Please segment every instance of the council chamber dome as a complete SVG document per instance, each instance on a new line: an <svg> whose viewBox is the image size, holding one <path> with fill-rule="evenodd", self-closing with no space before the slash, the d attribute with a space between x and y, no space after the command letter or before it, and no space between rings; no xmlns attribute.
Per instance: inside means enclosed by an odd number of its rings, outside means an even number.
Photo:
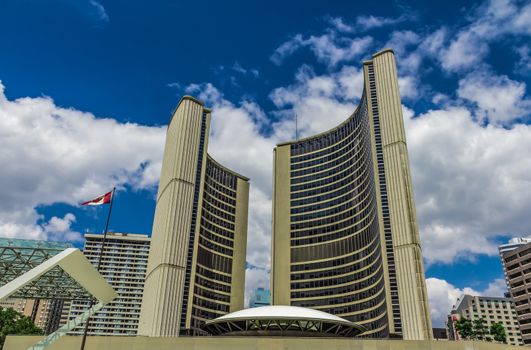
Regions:
<svg viewBox="0 0 531 350"><path fill-rule="evenodd" d="M331 314L316 310L300 307L281 305L273 305L246 309L227 314L205 323L202 328L209 333L213 335L232 336L266 336L319 337L354 337L366 331L365 327L358 325L340 317Z"/></svg>

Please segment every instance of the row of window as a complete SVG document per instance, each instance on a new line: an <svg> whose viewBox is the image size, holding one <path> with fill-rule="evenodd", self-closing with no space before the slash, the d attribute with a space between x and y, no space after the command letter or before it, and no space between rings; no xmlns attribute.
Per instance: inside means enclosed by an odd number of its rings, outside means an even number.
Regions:
<svg viewBox="0 0 531 350"><path fill-rule="evenodd" d="M233 232L235 228L234 223L223 220L214 215L213 215L209 212L205 210L206 211L202 211L202 217L203 217L207 220L215 224L225 228Z"/></svg>
<svg viewBox="0 0 531 350"><path fill-rule="evenodd" d="M204 201L209 203L215 206L220 209L235 215L236 210L234 206L230 205L225 202L220 200L206 191L204 191L203 195Z"/></svg>
<svg viewBox="0 0 531 350"><path fill-rule="evenodd" d="M330 148L323 149L318 152L306 154L299 156L291 156L291 170L297 169L299 167L307 167L318 162L325 162L336 157L338 153L341 153L348 147L357 139L354 135L359 134L359 129L362 125L362 123L357 123L351 119L346 123L349 124L344 126L351 132L348 135Z"/></svg>
<svg viewBox="0 0 531 350"><path fill-rule="evenodd" d="M326 155L318 158L314 158L310 161L294 163L292 162L290 168L291 171L311 167L320 164L326 163L331 161L339 157L344 154L349 154L349 152L353 150L357 150L361 149L360 140L358 136L359 132L354 132L356 133L350 135L345 139L346 143L342 142L343 145L332 153Z"/></svg>
<svg viewBox="0 0 531 350"><path fill-rule="evenodd" d="M224 272L228 274L232 273L232 259L227 257L215 254L205 249L198 245L198 251L197 262L205 267Z"/></svg>
<svg viewBox="0 0 531 350"><path fill-rule="evenodd" d="M236 198L236 194L235 190L232 190L220 184L213 179L207 176L208 177L205 177L205 187L209 186L210 187L216 191L225 195L231 198ZM211 192L209 193L214 193L212 192Z"/></svg>
<svg viewBox="0 0 531 350"><path fill-rule="evenodd" d="M200 230L200 234L208 240L215 242L229 248L233 248L233 240L227 239L213 233L207 230L203 227L201 225Z"/></svg>
<svg viewBox="0 0 531 350"><path fill-rule="evenodd" d="M203 203L203 210L205 210L212 214L216 215L218 217L230 222L235 222L235 216L224 211L219 209L216 207L205 201Z"/></svg>
<svg viewBox="0 0 531 350"><path fill-rule="evenodd" d="M291 144L291 156L294 162L306 160L321 156L334 151L333 147L326 148L344 140L355 130L361 119L366 118L367 114L367 111L365 107L365 101L361 101L359 108L354 113L344 124L324 135L307 140ZM316 152L310 155L300 156L311 152ZM327 148L325 151L321 149Z"/></svg>
<svg viewBox="0 0 531 350"><path fill-rule="evenodd" d="M310 172L310 175L299 178L291 178L291 184L292 184L290 188L292 192L308 189L314 187L318 187L338 181L351 173L354 169L358 169L366 167L367 161L369 155L366 150L361 156L351 155L346 155L348 159L338 166L319 173Z"/></svg>
<svg viewBox="0 0 531 350"><path fill-rule="evenodd" d="M291 230L301 230L335 223L353 216L359 216L354 222L371 213L371 205L374 198L372 191L370 191L365 193L365 195L357 196L350 202L326 211L307 214L296 218L297 220L292 219L290 226Z"/></svg>
<svg viewBox="0 0 531 350"><path fill-rule="evenodd" d="M210 270L201 266L202 265L197 265L196 272L196 274L199 274L204 277L218 281L219 281L230 284L231 282L231 277L229 276L217 273Z"/></svg>
<svg viewBox="0 0 531 350"><path fill-rule="evenodd" d="M337 217L342 217L344 221L330 224L331 223L325 218L314 222L317 224L329 224L328 226L319 226L302 230L297 232L292 232L292 237L298 239L292 239L292 245L300 245L318 243L351 236L358 233L370 223L375 220L376 214L375 202L371 202L367 208L364 208L363 212L357 213L353 216L346 216L341 214ZM306 225L306 222L302 222L301 226L306 227L310 227L310 225Z"/></svg>
<svg viewBox="0 0 531 350"><path fill-rule="evenodd" d="M209 290L201 288L201 286L197 284L196 284L194 289L194 293L199 296L205 298L219 301L224 302L230 303L230 295L223 294L219 293L215 293Z"/></svg>
<svg viewBox="0 0 531 350"><path fill-rule="evenodd" d="M199 238L199 244L204 247L212 250L221 254L232 256L233 252L233 250L224 246L216 244L213 242L204 238L205 237L201 236ZM213 236L216 237L218 236Z"/></svg>
<svg viewBox="0 0 531 350"><path fill-rule="evenodd" d="M367 230L356 236L352 236L346 240L310 247L292 248L291 253L292 262L307 262L303 264L295 264L291 265L291 272L293 273L310 270L333 268L337 266L342 266L361 259L373 253L375 249L380 249L380 243L377 222L375 221L371 230ZM335 259L313 262L311 261L322 259L320 256L328 255Z"/></svg>
<svg viewBox="0 0 531 350"><path fill-rule="evenodd" d="M372 176L372 169L365 169L360 172L359 170L355 172L348 177L340 181L341 182L331 184L325 187L318 188L317 190L301 192L292 194L292 197L303 198L296 201L292 198L291 203L291 207L301 206L305 206L325 201L332 199L332 203L335 203L336 199L346 193L350 193L354 196L361 192L360 185L368 181L372 182L371 178Z"/></svg>
<svg viewBox="0 0 531 350"><path fill-rule="evenodd" d="M312 279L318 279L333 278L336 276L345 274L353 272L361 269L375 263L375 261L380 261L380 249L377 249L365 257L361 260L353 264L343 266L343 267L325 270L320 270L311 272L291 274L291 280L294 281Z"/></svg>
<svg viewBox="0 0 531 350"><path fill-rule="evenodd" d="M202 227L207 230L223 236L230 239L234 239L234 232L230 230L223 228L220 227L207 220L206 218L202 217L201 220L201 227Z"/></svg>
<svg viewBox="0 0 531 350"><path fill-rule="evenodd" d="M347 176L343 178L339 181L332 183L327 181L322 185L315 187L309 186L307 190L299 192L294 192L290 194L290 199L293 200L306 197L311 197L322 194L328 193L346 185L354 183L360 183L365 179L360 179L360 174L366 174L365 177L367 177L368 172L366 171L366 167L362 167L353 171Z"/></svg>
<svg viewBox="0 0 531 350"><path fill-rule="evenodd" d="M291 282L292 298L307 298L321 296L329 296L346 293L366 288L378 282L378 278L381 274L382 265L381 262L374 264L368 268L352 274L336 278L328 279L319 279L301 282ZM302 292L295 292L299 289L317 288L321 288L324 287L331 287L327 289L306 290ZM345 284L339 288L334 286ZM368 278L366 277L373 275L372 277ZM380 271L380 273L375 272Z"/></svg>
<svg viewBox="0 0 531 350"><path fill-rule="evenodd" d="M214 162L208 158L206 168L206 174L207 176L224 185L235 190L237 185L237 177L233 174L220 167Z"/></svg>
<svg viewBox="0 0 531 350"><path fill-rule="evenodd" d="M387 321L386 313L387 309L387 305L385 301L385 293L380 293L377 298L360 303L349 305L320 309L318 310L336 315L358 324L368 320L374 320L371 322L362 324L369 329L377 329L386 325ZM310 308L315 306L306 301L302 302L293 301L293 306L310 307ZM350 313L356 313L353 315L347 315ZM360 312L360 311L368 310L365 312Z"/></svg>
<svg viewBox="0 0 531 350"><path fill-rule="evenodd" d="M226 293L230 293L231 289L231 287L227 285L215 282L201 277L200 275L196 274L195 281L196 284L203 286L210 289L215 290L221 291Z"/></svg>
<svg viewBox="0 0 531 350"><path fill-rule="evenodd" d="M291 222L295 222L309 220L322 217L333 215L344 211L360 203L363 199L358 198L363 195L364 191L354 197L350 196L344 197L349 200L342 202L338 205L320 210L316 210L306 214L291 215ZM369 192L367 191L364 195L368 196Z"/></svg>
<svg viewBox="0 0 531 350"><path fill-rule="evenodd" d="M365 159L367 156L367 152L371 150L364 147L365 143L362 144L360 139L358 141L356 149L346 151L337 158L324 163L319 163L311 167L300 168L297 170L292 170L289 175L293 178L290 183L293 185L299 183L311 181L312 179L325 178L337 173L346 168L351 168L355 161ZM318 177L311 178L313 177L303 176L310 174L318 175Z"/></svg>

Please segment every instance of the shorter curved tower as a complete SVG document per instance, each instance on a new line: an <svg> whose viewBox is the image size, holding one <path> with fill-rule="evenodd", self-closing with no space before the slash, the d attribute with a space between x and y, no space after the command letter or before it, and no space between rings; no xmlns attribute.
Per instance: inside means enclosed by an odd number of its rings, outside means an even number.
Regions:
<svg viewBox="0 0 531 350"><path fill-rule="evenodd" d="M404 127L393 51L385 50L374 55L371 61L364 62L364 91L357 110L342 124L322 134L278 145L274 152L272 275L271 282L272 304L308 307L336 315L367 328L363 336L375 338L402 336L406 339L431 339L431 328L419 234L417 228Z"/></svg>
<svg viewBox="0 0 531 350"><path fill-rule="evenodd" d="M201 325L206 321L243 308L249 186L249 179L219 164L207 154L210 119L210 110L204 107L202 102L190 96L186 96L179 102L168 127L154 220L151 245L139 323L139 335L154 336L177 336L181 334L199 334Z"/></svg>

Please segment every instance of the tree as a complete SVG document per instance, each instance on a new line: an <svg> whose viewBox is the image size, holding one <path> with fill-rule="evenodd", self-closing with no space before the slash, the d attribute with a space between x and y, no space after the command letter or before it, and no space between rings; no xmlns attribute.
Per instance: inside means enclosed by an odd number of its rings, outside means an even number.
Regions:
<svg viewBox="0 0 531 350"><path fill-rule="evenodd" d="M7 335L42 335L43 333L41 329L35 326L31 319L29 317L25 316L11 308L4 309L0 307L0 349L2 349Z"/></svg>
<svg viewBox="0 0 531 350"><path fill-rule="evenodd" d="M486 340L488 339L487 335L489 334L489 330L485 320L482 318L480 318L473 321L473 330L474 338L478 339L479 340Z"/></svg>
<svg viewBox="0 0 531 350"><path fill-rule="evenodd" d="M471 339L475 337L473 325L471 320L468 319L463 317L456 321L456 328L458 332L460 337L463 339Z"/></svg>
<svg viewBox="0 0 531 350"><path fill-rule="evenodd" d="M499 322L496 322L491 324L490 331L491 335L493 336L494 340L499 342L506 343L507 341L507 337L503 324Z"/></svg>

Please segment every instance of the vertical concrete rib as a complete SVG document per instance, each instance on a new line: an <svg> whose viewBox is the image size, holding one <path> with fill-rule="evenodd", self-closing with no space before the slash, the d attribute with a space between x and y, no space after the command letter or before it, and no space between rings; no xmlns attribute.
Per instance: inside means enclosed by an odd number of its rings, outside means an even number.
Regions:
<svg viewBox="0 0 531 350"><path fill-rule="evenodd" d="M386 179L393 241L398 284L403 333L404 339L419 340L432 338L432 333L424 271L415 207L403 119L397 79L396 66L393 51L385 50L373 56L377 95L381 126Z"/></svg>
<svg viewBox="0 0 531 350"><path fill-rule="evenodd" d="M139 334L150 336L178 336L180 328L179 324L182 305L187 255L187 249L190 233L197 166L198 162L200 137L202 120L205 112L201 103L190 97L184 97L176 109L168 127L153 227L152 242L146 276L145 290L143 299L139 325Z"/></svg>

